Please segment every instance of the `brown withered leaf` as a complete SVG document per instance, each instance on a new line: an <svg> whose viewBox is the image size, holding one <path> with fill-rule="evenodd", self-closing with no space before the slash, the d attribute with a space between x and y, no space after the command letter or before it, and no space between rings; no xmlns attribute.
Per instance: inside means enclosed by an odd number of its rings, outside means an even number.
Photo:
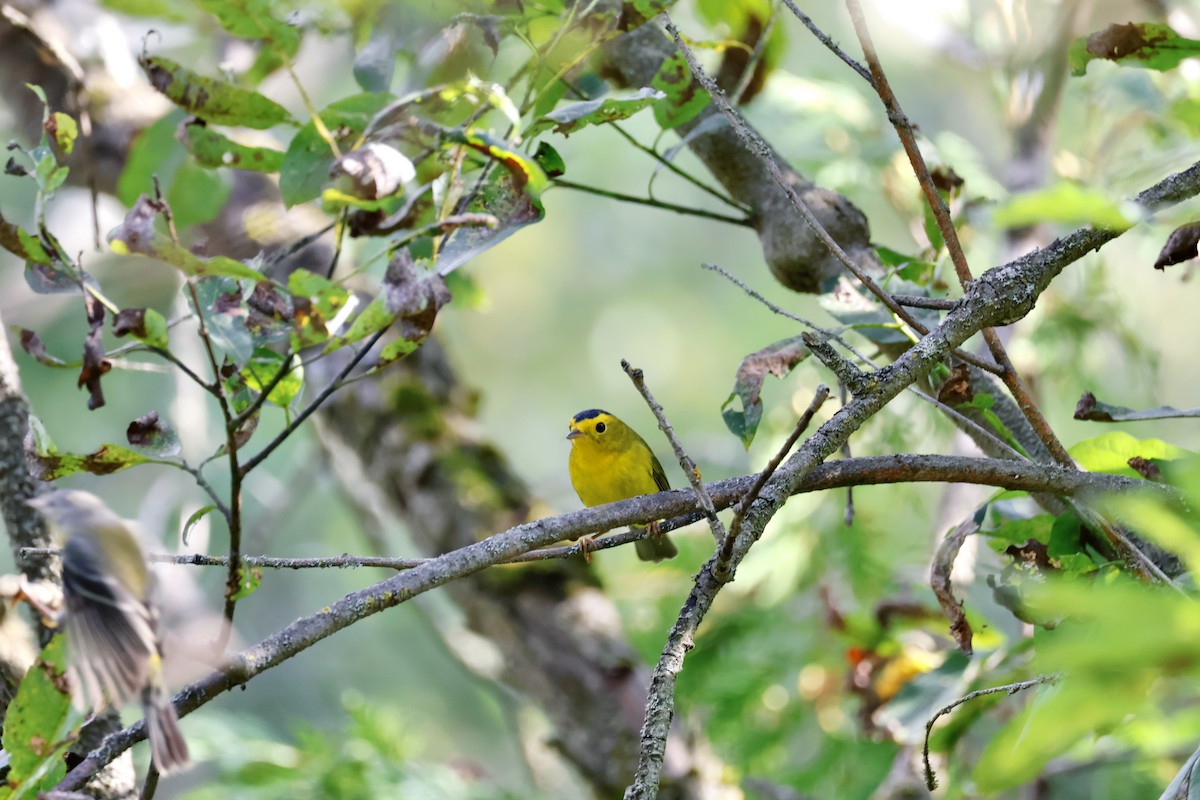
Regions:
<svg viewBox="0 0 1200 800"><path fill-rule="evenodd" d="M20 343L23 349L40 363L49 366L64 366L65 362L51 355L47 352L43 343L35 332L24 328L20 328Z"/></svg>
<svg viewBox="0 0 1200 800"><path fill-rule="evenodd" d="M1095 396L1092 392L1086 390L1081 396L1074 411L1074 419L1079 420L1111 421L1111 417L1106 414L1096 412L1097 400Z"/></svg>
<svg viewBox="0 0 1200 800"><path fill-rule="evenodd" d="M1013 558L1018 564L1035 567L1040 570L1047 571L1054 569L1048 554L1047 545L1031 537L1022 545L1011 545L1005 550L1005 554Z"/></svg>
<svg viewBox="0 0 1200 800"><path fill-rule="evenodd" d="M146 308L126 308L119 311L113 322L113 332L116 337L123 337L129 334L143 339L148 335L145 323L146 313Z"/></svg>
<svg viewBox="0 0 1200 800"><path fill-rule="evenodd" d="M965 182L963 178L956 173L952 167L946 166L938 166L931 169L930 176L935 187L940 191L946 193L961 189Z"/></svg>
<svg viewBox="0 0 1200 800"><path fill-rule="evenodd" d="M84 291L85 307L90 328L83 345L83 364L78 380L77 386L86 386L89 394L88 407L90 411L104 406L105 402L101 385L101 377L112 368L111 362L104 358L103 333L103 325L105 314L105 307L91 293Z"/></svg>
<svg viewBox="0 0 1200 800"><path fill-rule="evenodd" d="M1144 478L1150 481L1157 482L1161 482L1162 478L1161 470L1157 464L1140 456L1134 456L1127 461L1128 465Z"/></svg>
<svg viewBox="0 0 1200 800"><path fill-rule="evenodd" d="M129 444L142 452L159 457L170 457L178 454L182 448L177 434L170 426L162 422L157 411L152 411L132 421L127 427L126 435Z"/></svg>
<svg viewBox="0 0 1200 800"><path fill-rule="evenodd" d="M1097 398L1090 392L1085 392L1078 401L1074 414L1074 419L1101 422L1121 422L1200 417L1200 409L1180 409L1170 406L1162 406L1138 410L1106 403Z"/></svg>
<svg viewBox="0 0 1200 800"><path fill-rule="evenodd" d="M1196 258L1198 254L1198 244L1200 244L1200 221L1194 221L1178 227L1170 234L1162 248L1154 264L1155 269L1163 271L1166 267Z"/></svg>
<svg viewBox="0 0 1200 800"><path fill-rule="evenodd" d="M964 612L962 602L955 598L951 581L951 574L955 560L966 538L979 530L979 522L974 517L959 525L944 538L937 548L931 569L931 587L950 624L950 632L961 651L968 656L973 653L973 632Z"/></svg>
<svg viewBox="0 0 1200 800"><path fill-rule="evenodd" d="M950 376L938 387L937 399L944 404L953 408L960 404L969 403L973 400L974 394L968 364L957 364L951 369Z"/></svg>
<svg viewBox="0 0 1200 800"><path fill-rule="evenodd" d="M382 287L386 309L397 317L399 336L410 342L421 342L431 331L438 312L452 298L443 277L435 272L418 269L406 248L400 248L389 263Z"/></svg>

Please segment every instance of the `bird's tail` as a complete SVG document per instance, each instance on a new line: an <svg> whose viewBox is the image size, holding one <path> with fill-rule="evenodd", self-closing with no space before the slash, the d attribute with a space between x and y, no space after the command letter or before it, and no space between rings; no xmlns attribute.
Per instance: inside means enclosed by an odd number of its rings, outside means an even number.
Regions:
<svg viewBox="0 0 1200 800"><path fill-rule="evenodd" d="M145 716L145 723L154 765L160 774L165 775L182 770L188 766L190 761L187 745L179 725L179 721L168 690L162 680L160 669L155 669L153 665L151 679L143 689L142 700ZM156 653L152 658L157 662L159 658Z"/></svg>
<svg viewBox="0 0 1200 800"><path fill-rule="evenodd" d="M657 562L675 557L678 552L673 542L665 535L651 533L649 537L635 541L635 552L640 560Z"/></svg>

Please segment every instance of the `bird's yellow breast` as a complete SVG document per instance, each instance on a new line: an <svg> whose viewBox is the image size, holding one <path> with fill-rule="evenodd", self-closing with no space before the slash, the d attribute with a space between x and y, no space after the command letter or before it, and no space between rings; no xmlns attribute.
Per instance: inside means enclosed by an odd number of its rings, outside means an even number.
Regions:
<svg viewBox="0 0 1200 800"><path fill-rule="evenodd" d="M631 446L620 450L604 449L589 440L574 440L569 459L569 471L573 487L583 503L589 507L659 491L653 475L652 461L653 455L645 446Z"/></svg>

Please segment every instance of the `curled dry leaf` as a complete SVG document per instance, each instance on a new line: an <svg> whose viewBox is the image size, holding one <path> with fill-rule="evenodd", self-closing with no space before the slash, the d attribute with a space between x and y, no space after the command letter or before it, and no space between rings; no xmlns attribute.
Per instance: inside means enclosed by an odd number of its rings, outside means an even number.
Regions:
<svg viewBox="0 0 1200 800"><path fill-rule="evenodd" d="M962 603L955 598L950 578L955 559L967 537L979 530L979 521L973 518L957 526L941 543L936 551L931 569L931 587L950 623L950 632L961 651L968 656L973 653L972 641L973 632L963 610Z"/></svg>
<svg viewBox="0 0 1200 800"><path fill-rule="evenodd" d="M956 364L951 370L949 377L938 387L937 394L938 401L953 408L964 403L970 403L974 397L973 385L971 381L969 367L965 364Z"/></svg>
<svg viewBox="0 0 1200 800"><path fill-rule="evenodd" d="M89 394L88 407L90 411L102 407L105 403L100 378L112 368L111 362L104 358L103 333L103 325L105 314L104 306L90 293L84 292L85 306L90 329L84 340L83 353L83 364L78 380L78 386L86 386Z"/></svg>
<svg viewBox="0 0 1200 800"><path fill-rule="evenodd" d="M1191 222L1178 227L1170 234L1162 248L1154 264L1155 269L1162 270L1166 267L1196 258L1198 254L1198 243L1200 243L1200 222Z"/></svg>
<svg viewBox="0 0 1200 800"><path fill-rule="evenodd" d="M1158 465L1151 461L1139 456L1136 456L1129 459L1128 464L1132 469L1144 478L1150 481L1159 482L1162 480L1162 475L1161 470Z"/></svg>
<svg viewBox="0 0 1200 800"><path fill-rule="evenodd" d="M64 366L65 362L49 354L40 338L34 331L20 327L20 343L23 349L40 363L49 366Z"/></svg>
<svg viewBox="0 0 1200 800"><path fill-rule="evenodd" d="M415 167L409 159L393 147L376 141L352 151L337 159L330 168L330 176L334 181L334 187L351 196L362 199L375 200L395 194L402 186L415 178Z"/></svg>

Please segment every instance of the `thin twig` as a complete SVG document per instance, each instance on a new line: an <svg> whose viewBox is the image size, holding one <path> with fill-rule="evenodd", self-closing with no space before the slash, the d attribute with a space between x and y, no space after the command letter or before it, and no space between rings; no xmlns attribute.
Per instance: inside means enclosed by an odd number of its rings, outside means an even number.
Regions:
<svg viewBox="0 0 1200 800"><path fill-rule="evenodd" d="M859 0L845 0L873 79L873 84L899 137L941 234L961 285L964 289L974 280L945 201L936 186L917 144L911 123L904 113L887 79L874 47ZM1045 418L1014 366L994 328L986 327L980 332L1000 370L997 374L1005 384L1035 433L1056 461L1065 465L1073 465L1073 461Z"/></svg>
<svg viewBox="0 0 1200 800"><path fill-rule="evenodd" d="M804 13L795 5L794 0L783 0L784 3L792 12L810 31L819 41L870 84L874 83L870 72L844 51L827 35Z"/></svg>
<svg viewBox="0 0 1200 800"><path fill-rule="evenodd" d="M657 403L646 384L643 371L632 367L627 360L621 359L621 366L642 396L657 420L659 428L667 437L679 463L694 490L707 519L715 541L719 544L725 537L725 529L717 514L713 501L701 480L701 474L695 463L686 452L667 419L661 405Z"/></svg>
<svg viewBox="0 0 1200 800"><path fill-rule="evenodd" d="M700 217L745 227L753 227L753 221L748 217L736 217L715 212L704 209L685 206L651 198L645 198L577 183L559 178L554 178L553 185L588 193L621 201L663 209L681 214Z"/></svg>
<svg viewBox="0 0 1200 800"><path fill-rule="evenodd" d="M174 465L190 475L198 485L212 501L214 506L228 524L231 518L231 510L218 494L215 489L205 477L200 469L190 466L186 461L181 461Z"/></svg>
<svg viewBox="0 0 1200 800"><path fill-rule="evenodd" d="M934 791L937 787L937 779L930 762L929 749L929 740L933 726L938 719L958 706L969 701L983 696L1000 693L1006 693L1010 696L1023 690L1045 684L1054 684L1059 680L1059 676L1055 674L1041 676L1028 680L974 691L956 700L950 704L938 710L926 724L925 729L923 756L926 785L929 791Z"/></svg>
<svg viewBox="0 0 1200 800"><path fill-rule="evenodd" d="M213 375L214 395L217 399L224 423L226 456L229 462L230 476L228 509L225 517L229 534L229 560L224 597L223 624L213 648L218 652L223 652L229 640L236 607L236 597L240 589L241 505L241 475L238 464L237 443L237 428L234 424L234 416L222 380L221 368L207 328L204 311L201 305L194 281L188 280L186 284L192 300L198 324L198 332L209 359Z"/></svg>
<svg viewBox="0 0 1200 800"><path fill-rule="evenodd" d="M293 370L292 364L296 354L292 352L288 352L284 361L268 381L262 387L247 407L232 421L235 429L239 429L244 425L260 410L274 390Z"/></svg>
<svg viewBox="0 0 1200 800"><path fill-rule="evenodd" d="M751 209L743 203L731 197L712 187L675 164L673 160L666 157L653 148L643 144L625 130L615 122L608 125L625 139L629 143L637 149L648 155L666 169L722 202L746 214L753 213Z"/></svg>
<svg viewBox="0 0 1200 800"><path fill-rule="evenodd" d="M869 33L859 0L845 0L869 66L876 90L900 139L938 225L962 287L966 289L972 281L973 277L946 204L936 187L915 139L913 130L886 78ZM1075 462L1052 429L1028 388L1013 364L996 330L991 327L983 327L981 333L994 359L1001 369L1000 376L1031 428L1055 461L1069 468L1076 468ZM1183 592L1168 576L1112 523L1093 514L1094 523L1118 549L1127 565L1147 579L1153 578Z"/></svg>
<svg viewBox="0 0 1200 800"><path fill-rule="evenodd" d="M215 385L204 380L194 371L167 349L153 346L145 346L146 350L160 356L182 371L183 373L199 387L208 393L216 396L220 390Z"/></svg>
<svg viewBox="0 0 1200 800"><path fill-rule="evenodd" d="M291 435L311 414L317 410L332 393L342 386L342 382L370 351L387 330L386 327L373 334L359 350L338 373L304 409L271 441L256 454L241 465L240 472L244 476L256 467Z"/></svg>
<svg viewBox="0 0 1200 800"><path fill-rule="evenodd" d="M843 518L843 523L847 528L853 525L855 515L854 496L854 487L851 486L846 488L846 501ZM852 450L848 439L842 446L840 450L840 455L843 460L847 460L852 458ZM848 399L848 389L843 385L839 385L839 399L840 405L844 406Z"/></svg>
<svg viewBox="0 0 1200 800"><path fill-rule="evenodd" d="M731 94L734 103L741 104L742 98L754 77L758 65L761 60L779 17L778 0L771 5L771 10L761 31L739 79Z"/></svg>
<svg viewBox="0 0 1200 800"><path fill-rule="evenodd" d="M830 389L822 383L816 390L813 398L808 407L799 419L792 432L757 477L746 494L734 507L734 514L727 534L721 543L719 554L714 567L714 573L718 580L727 581L732 577L730 573L730 562L732 558L735 540L741 532L747 510L760 494L767 481L773 476L780 465L789 454L799 438L808 427L815 414L829 397Z"/></svg>
<svg viewBox="0 0 1200 800"><path fill-rule="evenodd" d="M668 16L663 14L664 26L689 64L694 77L710 94L713 102L727 119L738 138L763 164L797 211L839 262L893 314L920 335L927 335L929 330L901 306L860 267L849 256L831 236L783 173L764 141L749 127L699 63L691 49L684 41L681 33ZM988 372L999 375L999 367L965 351L955 349L955 356Z"/></svg>
<svg viewBox="0 0 1200 800"><path fill-rule="evenodd" d="M701 266L724 277L753 299L762 304L774 313L796 321L814 331L828 341L834 341L851 353L861 362L876 370L880 370L880 365L836 333L782 308L772 302L738 278L718 265L705 263ZM1013 459L1028 460L1026 456L1016 450L1008 443L973 420L918 388L913 384L905 388L956 421L962 428L972 430L976 436L989 442L995 449L994 455L1007 452Z"/></svg>

